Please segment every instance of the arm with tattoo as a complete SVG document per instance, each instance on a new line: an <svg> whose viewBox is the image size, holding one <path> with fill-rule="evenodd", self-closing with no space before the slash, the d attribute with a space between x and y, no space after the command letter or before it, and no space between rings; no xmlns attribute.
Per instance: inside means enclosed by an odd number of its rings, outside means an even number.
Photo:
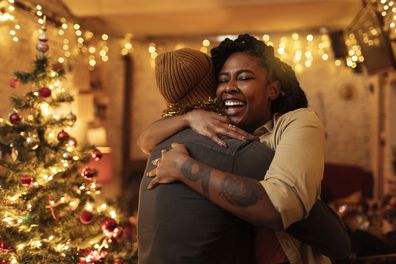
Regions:
<svg viewBox="0 0 396 264"><path fill-rule="evenodd" d="M276 211L271 202L263 187L257 180L245 177L242 177L218 170L212 168L191 158L187 155L180 155L175 148L183 145L178 145L168 152L163 154L163 159L155 171L155 178L152 180L158 183L164 183L168 182L165 175L168 174L181 181L196 191L200 193L219 206L231 213L257 226L263 226L277 230L282 230L283 226L280 214ZM167 154L168 158L164 158Z"/></svg>

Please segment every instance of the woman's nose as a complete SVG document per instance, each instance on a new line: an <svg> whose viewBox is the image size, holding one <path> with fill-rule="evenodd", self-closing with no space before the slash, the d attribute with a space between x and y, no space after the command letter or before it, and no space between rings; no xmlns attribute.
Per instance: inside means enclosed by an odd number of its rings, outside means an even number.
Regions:
<svg viewBox="0 0 396 264"><path fill-rule="evenodd" d="M230 93L235 92L241 91L239 89L236 81L229 81L226 87L225 91Z"/></svg>

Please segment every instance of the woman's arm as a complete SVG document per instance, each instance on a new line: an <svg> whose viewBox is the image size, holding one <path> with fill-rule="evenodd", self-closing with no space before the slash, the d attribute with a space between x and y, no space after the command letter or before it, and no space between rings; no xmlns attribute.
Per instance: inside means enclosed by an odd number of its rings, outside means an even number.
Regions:
<svg viewBox="0 0 396 264"><path fill-rule="evenodd" d="M219 145L226 146L226 143L218 135L223 135L242 140L252 140L256 138L245 131L230 124L228 118L225 116L220 115L216 113L197 109L185 114L168 118L158 120L152 123L147 129L142 132L137 141L137 144L144 153L149 154L154 149L156 145L184 128L190 127L197 133L210 138Z"/></svg>
<svg viewBox="0 0 396 264"><path fill-rule="evenodd" d="M153 122L150 126L141 133L137 140L137 144L144 153L150 154L157 144L166 139L172 135L185 128L189 127L189 123L187 119L187 114L181 115L158 120Z"/></svg>
<svg viewBox="0 0 396 264"><path fill-rule="evenodd" d="M158 161L157 168L149 172L147 176L155 176L148 186L148 189L153 188L160 183L168 183L176 181L181 181L188 186L206 197L211 201L229 212L257 226L264 226L276 230L283 230L282 218L273 206L266 192L260 182L255 179L247 177L243 177L229 173L214 169L190 157L184 145L173 143L171 149L162 153L161 161Z"/></svg>

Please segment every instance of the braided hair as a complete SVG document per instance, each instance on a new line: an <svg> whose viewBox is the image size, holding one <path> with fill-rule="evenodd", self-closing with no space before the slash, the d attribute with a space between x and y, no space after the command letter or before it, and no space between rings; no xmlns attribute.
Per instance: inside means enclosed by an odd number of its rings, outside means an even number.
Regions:
<svg viewBox="0 0 396 264"><path fill-rule="evenodd" d="M248 34L238 35L238 38L234 40L227 38L224 40L216 47L211 50L212 62L214 66L216 76L218 76L222 68L228 57L237 52L243 52L258 59L259 65L266 69L269 73L270 78L274 81L279 81L281 90L280 94L276 99L272 101L272 113L278 113L282 114L299 108L307 107L308 104L306 96L300 85L292 68L274 55L274 50L272 46L268 46L263 42Z"/></svg>

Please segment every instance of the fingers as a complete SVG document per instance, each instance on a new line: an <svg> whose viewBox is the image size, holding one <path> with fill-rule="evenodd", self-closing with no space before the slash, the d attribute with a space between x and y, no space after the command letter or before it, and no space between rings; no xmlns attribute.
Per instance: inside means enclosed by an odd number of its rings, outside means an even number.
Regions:
<svg viewBox="0 0 396 264"><path fill-rule="evenodd" d="M152 165L157 166L159 162L160 158L156 158L158 159L155 159L151 161Z"/></svg>
<svg viewBox="0 0 396 264"><path fill-rule="evenodd" d="M157 178L153 178L150 182L147 187L148 190L150 190L154 188L159 185L159 182Z"/></svg>
<svg viewBox="0 0 396 264"><path fill-rule="evenodd" d="M228 146L225 141L224 141L221 139L215 134L211 136L210 135L210 139L216 143L217 144L221 146L226 147Z"/></svg>
<svg viewBox="0 0 396 264"><path fill-rule="evenodd" d="M148 177L152 177L156 176L156 169L154 169L146 173L147 178Z"/></svg>
<svg viewBox="0 0 396 264"><path fill-rule="evenodd" d="M239 128L232 124L226 124L228 125L224 125L218 128L217 134L221 134L224 135L237 139L246 141L255 139L257 138L253 135Z"/></svg>

